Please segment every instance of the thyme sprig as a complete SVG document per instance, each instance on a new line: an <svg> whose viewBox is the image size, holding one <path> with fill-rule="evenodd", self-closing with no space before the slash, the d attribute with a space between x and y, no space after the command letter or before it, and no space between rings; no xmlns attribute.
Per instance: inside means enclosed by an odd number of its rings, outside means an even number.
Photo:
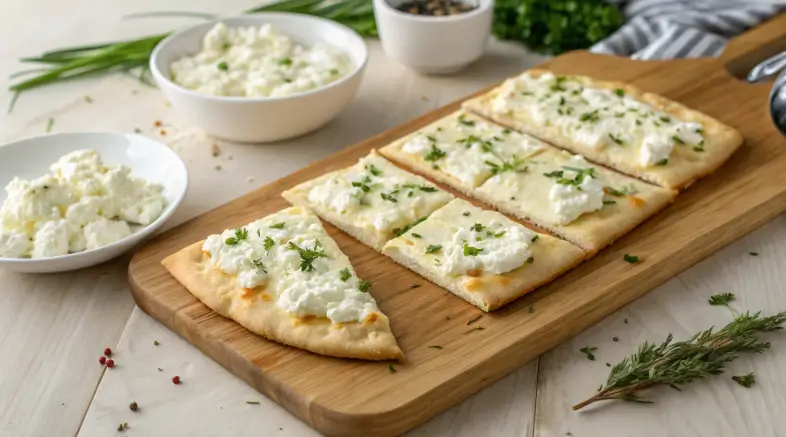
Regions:
<svg viewBox="0 0 786 437"><path fill-rule="evenodd" d="M688 341L672 342L673 337L670 333L664 342L659 344L645 342L636 353L624 359L613 367L606 382L595 395L573 407L574 411L596 402L616 399L644 403L652 403L641 398L641 394L654 387L664 385L679 391L681 386L706 377L723 373L726 365L744 352L762 353L770 347L770 343L759 340L756 334L781 330L786 320L786 311L764 318L759 311L753 314L747 312L736 316L728 325L717 331L712 327L695 335Z"/></svg>

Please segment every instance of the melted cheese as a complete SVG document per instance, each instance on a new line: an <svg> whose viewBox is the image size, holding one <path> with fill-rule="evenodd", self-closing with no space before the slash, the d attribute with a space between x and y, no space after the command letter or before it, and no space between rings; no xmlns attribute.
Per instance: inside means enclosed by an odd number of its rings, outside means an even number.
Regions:
<svg viewBox="0 0 786 437"><path fill-rule="evenodd" d="M405 227L417 219L427 215L440 206L448 202L452 196L437 188L424 179L399 169L380 156L370 155L363 158L354 166L335 173L311 188L306 195L309 201L322 206L339 214L351 216L353 224L372 228L378 232L388 234Z"/></svg>
<svg viewBox="0 0 786 437"><path fill-rule="evenodd" d="M412 155L411 159L427 163L434 170L450 176L460 181L467 186L476 187L492 175L500 171L514 171L522 169L524 159L542 150L542 144L535 139L489 123L475 116L463 112L459 112L443 119L416 133L399 146L402 153Z"/></svg>
<svg viewBox="0 0 786 437"><path fill-rule="evenodd" d="M203 252L209 256L211 264L226 274L236 277L239 290L248 298L251 293L243 290L264 288L265 292L260 294L260 299L267 300L272 299L279 308L299 318L325 317L336 323L361 321L371 317L378 310L372 295L359 290L360 283L349 261L326 232L316 217L297 208L290 208L237 229L231 229L208 237L203 244ZM322 254L307 264L297 248Z"/></svg>
<svg viewBox="0 0 786 437"><path fill-rule="evenodd" d="M642 167L666 165L674 147L687 146L696 153L702 153L704 144L703 127L698 123L681 120L648 104L627 96L621 88L615 91L588 86L567 76L554 76L551 72L536 76L526 73L504 83L491 105L494 112L520 118L540 126L558 126L563 135L589 150L618 155L637 157L636 162Z"/></svg>

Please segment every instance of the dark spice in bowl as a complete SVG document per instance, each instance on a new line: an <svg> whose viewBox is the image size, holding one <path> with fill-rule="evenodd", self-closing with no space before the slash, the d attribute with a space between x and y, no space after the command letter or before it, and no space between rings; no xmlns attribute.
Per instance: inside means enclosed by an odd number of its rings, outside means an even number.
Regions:
<svg viewBox="0 0 786 437"><path fill-rule="evenodd" d="M396 7L397 10L407 13L419 15L436 16L443 16L454 15L468 12L477 8L477 5L465 2L453 0L412 0L403 3Z"/></svg>

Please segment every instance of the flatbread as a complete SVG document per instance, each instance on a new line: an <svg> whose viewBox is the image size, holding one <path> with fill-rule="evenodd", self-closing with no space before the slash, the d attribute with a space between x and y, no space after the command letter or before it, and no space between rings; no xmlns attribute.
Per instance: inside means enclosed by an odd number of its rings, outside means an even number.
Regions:
<svg viewBox="0 0 786 437"><path fill-rule="evenodd" d="M597 80L584 76L556 76L545 70L532 69L515 78L508 79L503 85L481 96L464 102L463 107L511 128L533 135L557 146L582 155L588 159L661 186L682 190L696 180L713 172L723 164L743 142L739 132L711 117L660 96L642 91L635 87L619 82ZM671 139L657 147L671 146L671 153L664 159L644 165L642 161L643 140L649 134ZM551 84L547 98L531 92L532 78ZM542 116L537 114L534 108L543 108L547 104L550 112ZM616 121L629 123L631 127L623 129L613 128ZM622 102L642 106L623 108ZM690 138L702 139L692 145ZM672 127L678 133L669 137ZM606 133L606 129L617 130L616 133ZM559 99L564 99L568 102L561 106ZM576 107L576 112L569 109L572 104ZM576 94L576 90L587 90ZM581 99L588 103L584 107ZM658 148L654 145L646 149Z"/></svg>
<svg viewBox="0 0 786 437"><path fill-rule="evenodd" d="M286 311L279 302L287 291L285 284L296 283L300 275L337 275L342 267L353 276L346 281L358 281L348 259L324 230L316 217L299 207L292 207L247 225L248 239L254 240L269 237L277 242L270 255L262 258L269 274L267 282L253 288L241 288L237 275L227 273L211 262L211 255L202 250L204 241L195 243L163 259L162 264L183 286L203 303L219 314L235 321L249 330L270 340L323 355L370 360L401 359L403 355L391 331L388 318L372 304L362 320L338 323L324 316L296 314ZM304 246L307 239L317 239L327 256L315 262L315 271L307 273L297 270L297 260L288 260L281 256L290 240ZM289 240L270 227L281 223L290 226L300 226L305 230ZM232 230L220 236L232 235Z"/></svg>
<svg viewBox="0 0 786 437"><path fill-rule="evenodd" d="M494 211L481 209L464 200L455 199L404 234L388 242L382 252L397 262L485 311L492 311L549 282L581 262L586 257L582 250L563 240L534 232ZM449 272L450 246L464 235L469 235L465 243L477 249L486 241L499 245L495 248L487 248L490 259L495 258L501 262L491 261L490 265L510 262L517 257L503 259L507 251L518 256L514 269L503 272L493 272L482 264L463 273ZM522 232L526 240L524 244L519 240L505 241L508 235L513 234L516 230ZM515 252L526 245L530 245L525 253ZM456 256L469 256L464 253Z"/></svg>
<svg viewBox="0 0 786 437"><path fill-rule="evenodd" d="M674 199L676 192L670 189L660 188L587 162L578 156L554 148L550 148L527 161L527 172L503 172L491 178L473 192L474 196L502 211L513 215L548 230L593 254L614 241L666 206ZM552 187L558 180L554 172L567 172L566 168L592 168L605 189L604 203L601 209L593 212L586 212L570 223L560 224L559 216L550 196Z"/></svg>
<svg viewBox="0 0 786 437"><path fill-rule="evenodd" d="M292 204L305 206L326 220L363 243L379 251L385 243L414 222L426 216L452 199L452 195L440 189L427 180L397 167L372 150L369 155L359 160L357 164L322 176L283 192L282 196Z"/></svg>
<svg viewBox="0 0 786 437"><path fill-rule="evenodd" d="M467 194L502 168L515 167L524 159L545 149L543 143L527 135L521 134L465 111L459 110L380 149L380 153L426 176L450 186Z"/></svg>

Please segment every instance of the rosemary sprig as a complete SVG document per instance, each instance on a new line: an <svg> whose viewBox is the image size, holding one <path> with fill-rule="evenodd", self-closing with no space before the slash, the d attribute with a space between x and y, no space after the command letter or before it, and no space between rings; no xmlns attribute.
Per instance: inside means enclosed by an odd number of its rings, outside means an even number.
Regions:
<svg viewBox="0 0 786 437"><path fill-rule="evenodd" d="M674 342L671 333L662 344L644 343L636 353L624 359L613 367L606 382L595 395L573 407L576 411L598 401L618 399L636 402L651 403L639 397L642 393L656 386L665 385L677 390L696 379L701 379L724 372L726 364L738 357L739 352L763 352L770 347L770 343L761 341L755 335L761 333L781 330L786 319L786 311L767 317L761 316L760 312L737 315L728 325L717 331L710 328L697 334L687 341Z"/></svg>

